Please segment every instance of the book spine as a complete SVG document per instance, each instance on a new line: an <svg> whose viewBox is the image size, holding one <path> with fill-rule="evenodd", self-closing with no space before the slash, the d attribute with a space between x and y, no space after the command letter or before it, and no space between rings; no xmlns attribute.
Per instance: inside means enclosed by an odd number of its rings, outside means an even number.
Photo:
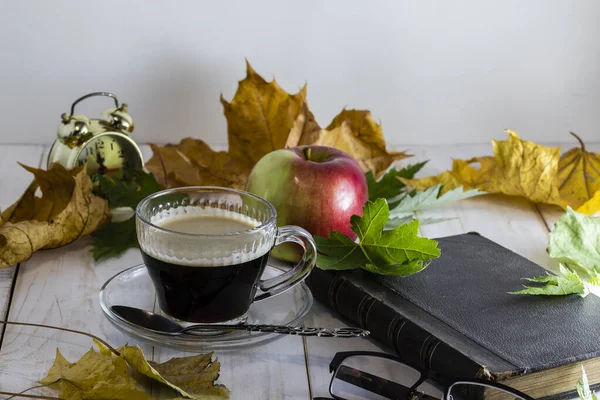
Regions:
<svg viewBox="0 0 600 400"><path fill-rule="evenodd" d="M484 369L477 363L445 343L439 340L428 332L404 317L395 310L369 294L339 274L315 268L306 282L311 290L315 299L334 310L343 317L363 328L370 331L370 336L392 348L403 362L418 368L433 371L443 383L459 379L472 378L481 378Z"/></svg>

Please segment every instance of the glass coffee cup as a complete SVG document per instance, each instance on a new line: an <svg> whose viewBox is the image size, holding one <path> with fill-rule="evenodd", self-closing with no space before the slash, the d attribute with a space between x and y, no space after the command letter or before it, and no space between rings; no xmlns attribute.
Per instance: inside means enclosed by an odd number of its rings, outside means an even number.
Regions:
<svg viewBox="0 0 600 400"><path fill-rule="evenodd" d="M303 281L314 267L316 260L316 247L312 236L305 230L296 226L276 227L277 213L272 204L253 194L239 190L217 187L184 187L166 190L151 195L140 202L136 210L136 231L143 259L153 283L161 310L166 314L180 321L194 323L234 324L245 322L250 305L254 302L279 294ZM270 279L261 279L271 248L285 242L296 243L304 249L303 257L292 269Z"/></svg>

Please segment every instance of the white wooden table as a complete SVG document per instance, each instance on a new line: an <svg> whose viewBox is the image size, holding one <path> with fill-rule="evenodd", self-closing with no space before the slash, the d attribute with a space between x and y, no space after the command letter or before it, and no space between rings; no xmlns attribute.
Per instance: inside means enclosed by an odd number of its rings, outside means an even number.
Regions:
<svg viewBox="0 0 600 400"><path fill-rule="evenodd" d="M118 332L104 317L98 304L98 292L102 284L117 272L141 262L139 250L130 250L119 258L97 263L93 261L88 240L82 239L61 249L39 252L26 262L14 267L0 270L0 319L48 324L94 333L116 346L127 343L140 345L149 359L161 362L184 353L150 345ZM329 372L327 366L336 352L351 350L387 350L369 339L306 338L286 336L273 342L244 350L217 351L217 355L222 364L220 381L232 391L232 399L310 399L315 396L328 396ZM421 227L421 234L431 238L476 231L548 269L554 269L545 251L549 230L562 213L557 208L535 205L523 199L489 195L452 204L446 207L429 211L418 217L452 217L450 221ZM91 340L80 335L39 328L0 325L0 391L19 392L36 384L52 366L57 346L68 360L74 361L92 346ZM33 177L18 165L16 161L33 166L44 166L48 146L2 145L0 149L0 205L3 209L16 200ZM430 160L419 176L435 174L451 167L451 159L491 154L491 144L479 145L431 146L413 147L409 149L415 157L407 161ZM339 326L347 324L333 315L324 307L316 303L305 321L305 325L326 326ZM588 146L589 150L600 151L600 144ZM149 149L144 147L145 157L150 155Z"/></svg>

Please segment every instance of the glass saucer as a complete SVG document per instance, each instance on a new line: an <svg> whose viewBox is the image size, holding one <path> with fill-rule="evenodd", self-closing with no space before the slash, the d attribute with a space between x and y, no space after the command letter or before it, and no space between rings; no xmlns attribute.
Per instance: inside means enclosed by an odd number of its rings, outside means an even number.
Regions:
<svg viewBox="0 0 600 400"><path fill-rule="evenodd" d="M110 308L114 305L124 305L153 311L171 319L160 310L156 299L154 287L144 264L129 268L117 274L108 280L102 287L99 294L101 307L108 320L119 330L128 335L151 342L157 345L170 347L188 351L203 351L246 347L265 343L286 336L282 334L235 331L225 333L221 332L214 335L202 335L196 336L190 335L170 336L154 333L138 325L123 320L115 315ZM247 324L267 324L297 326L310 310L313 302L312 294L307 286L303 282L278 295L252 304L249 309ZM263 274L262 279L268 279L284 272L280 269L267 265Z"/></svg>

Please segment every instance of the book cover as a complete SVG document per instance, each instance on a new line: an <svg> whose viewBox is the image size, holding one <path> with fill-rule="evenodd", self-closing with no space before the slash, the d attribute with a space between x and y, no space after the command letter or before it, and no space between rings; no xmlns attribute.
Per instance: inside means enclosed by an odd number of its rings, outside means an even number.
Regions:
<svg viewBox="0 0 600 400"><path fill-rule="evenodd" d="M591 384L596 387L600 381L600 364L596 358L600 355L600 299L593 295L582 298L578 296L526 296L508 294L521 288L523 278L546 274L545 269L509 250L475 233L437 239L443 255L421 272L405 278L373 275L362 271L334 272L315 269L307 281L316 299L336 310L339 314L371 332L372 337L387 344L408 364L437 372L448 380L477 377L504 383L537 398L567 398L576 396L575 386L581 375L581 363L585 366Z"/></svg>

